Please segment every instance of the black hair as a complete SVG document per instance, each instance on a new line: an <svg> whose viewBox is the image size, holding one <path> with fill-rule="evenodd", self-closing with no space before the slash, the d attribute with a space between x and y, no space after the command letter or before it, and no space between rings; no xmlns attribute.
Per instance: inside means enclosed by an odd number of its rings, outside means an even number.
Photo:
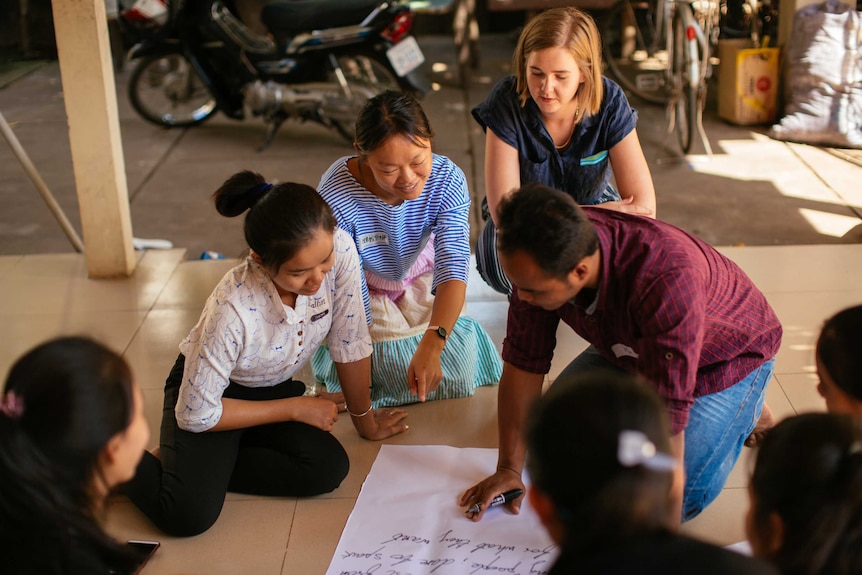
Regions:
<svg viewBox="0 0 862 575"><path fill-rule="evenodd" d="M624 466L618 456L621 431L628 430L642 432L661 454L671 453L669 425L665 407L657 393L638 376L612 371L593 371L557 381L532 407L525 430L527 449L527 468L533 485L551 499L565 530L564 548L573 551L611 546L625 538L665 529L671 524L671 471L657 471L644 465Z"/></svg>
<svg viewBox="0 0 862 575"><path fill-rule="evenodd" d="M332 234L336 226L336 220L328 204L311 186L297 183L268 184L263 176L251 171L240 171L229 178L213 194L216 208L222 216L234 217L248 211L244 224L244 234L249 247L261 258L261 262L265 268L277 271L283 263L289 260L312 239L317 231L324 230Z"/></svg>
<svg viewBox="0 0 862 575"><path fill-rule="evenodd" d="M862 344L862 304L840 311L825 322L817 342L816 351L817 356L831 378L840 389L856 400L862 401Z"/></svg>
<svg viewBox="0 0 862 575"><path fill-rule="evenodd" d="M510 254L521 250L532 257L543 271L557 278L563 278L586 257L595 253L599 248L598 238L595 229L582 210L568 194L541 184L532 183L524 185L502 199L498 207L497 248L501 253Z"/></svg>
<svg viewBox="0 0 862 575"><path fill-rule="evenodd" d="M0 544L3 548L0 563L11 572L49 572L80 545L86 545L107 564L120 568L128 567L133 559L123 547L103 532L97 518L102 502L93 487L100 476L99 459L110 439L129 427L134 413L134 394L130 368L120 356L103 345L87 337L62 337L39 345L16 361L7 377L3 398L4 409L0 411Z"/></svg>
<svg viewBox="0 0 862 575"><path fill-rule="evenodd" d="M427 117L420 103L411 94L392 90L388 90L369 99L363 107L356 121L355 134L355 144L361 155L373 151L382 145L391 137L397 135L405 136L415 144L425 148L425 144L419 140L431 140L434 134Z"/></svg>
<svg viewBox="0 0 862 575"><path fill-rule="evenodd" d="M850 416L822 413L809 413L786 419L770 430L759 448L751 481L752 496L752 525L757 532L767 531L769 513L777 513L783 522L783 537L780 548L770 559L784 575L846 575L862 573L862 423Z"/></svg>

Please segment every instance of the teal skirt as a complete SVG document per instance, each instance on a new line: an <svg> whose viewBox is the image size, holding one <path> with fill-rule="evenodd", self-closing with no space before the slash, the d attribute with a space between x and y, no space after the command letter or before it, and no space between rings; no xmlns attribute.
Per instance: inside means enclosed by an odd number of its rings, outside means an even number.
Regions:
<svg viewBox="0 0 862 575"><path fill-rule="evenodd" d="M497 384L502 372L502 363L499 353L487 333L478 322L469 317L461 316L447 340L441 356L443 379L436 390L426 395L426 401L472 396L476 387ZM402 338L374 342L372 358L372 406L376 408L401 405L418 402L418 396L410 392L407 383L407 369L425 331ZM325 346L320 346L312 358L312 369L317 380L325 384L328 391L333 392L341 391L335 367Z"/></svg>

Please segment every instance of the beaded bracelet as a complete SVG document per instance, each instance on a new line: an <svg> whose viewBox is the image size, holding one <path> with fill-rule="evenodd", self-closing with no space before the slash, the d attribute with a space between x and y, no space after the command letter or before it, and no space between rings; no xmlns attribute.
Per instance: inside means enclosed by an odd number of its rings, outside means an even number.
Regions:
<svg viewBox="0 0 862 575"><path fill-rule="evenodd" d="M373 406L369 406L369 408L364 412L360 414L352 413L345 403L345 409L349 415L350 415L354 417L360 418L365 416L372 411Z"/></svg>

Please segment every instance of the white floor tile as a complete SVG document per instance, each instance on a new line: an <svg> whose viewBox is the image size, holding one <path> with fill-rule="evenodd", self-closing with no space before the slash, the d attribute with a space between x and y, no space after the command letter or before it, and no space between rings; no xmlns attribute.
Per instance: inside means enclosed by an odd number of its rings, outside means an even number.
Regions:
<svg viewBox="0 0 862 575"><path fill-rule="evenodd" d="M776 374L799 373L814 372L814 347L821 328L825 320L844 308L862 303L862 283L852 285L852 289L837 291L767 293L767 298L779 317L784 329L782 344L776 359ZM848 286L842 282L838 285Z"/></svg>
<svg viewBox="0 0 862 575"><path fill-rule="evenodd" d="M139 385L146 389L163 389L166 377L173 366L179 352L179 345L196 323L200 315L200 310L188 309L153 309L147 314L129 345L124 356L129 363Z"/></svg>
<svg viewBox="0 0 862 575"><path fill-rule="evenodd" d="M4 381L9 368L13 362L33 347L45 341L63 335L84 335L92 337L106 344L121 355L129 344L145 315L145 311L106 311L97 313L71 308L59 313L22 313L0 312L0 321L6 334L3 343L0 347L0 372Z"/></svg>
<svg viewBox="0 0 862 575"><path fill-rule="evenodd" d="M785 292L836 291L858 288L862 283L862 244L847 244L843 245L820 246L816 245L773 246L722 247L718 250L737 263L764 293Z"/></svg>
<svg viewBox="0 0 862 575"><path fill-rule="evenodd" d="M195 537L183 538L170 537L160 532L127 500L111 501L108 512L108 532L118 539L154 539L163 543L141 575L181 574L186 575L236 575L242 573L261 575L280 575L282 569L296 506L296 499L257 498L253 500L227 501L218 520L208 531Z"/></svg>
<svg viewBox="0 0 862 575"><path fill-rule="evenodd" d="M154 305L155 309L172 308L196 309L199 314L212 291L227 271L241 262L232 258L224 260L186 260L176 267Z"/></svg>
<svg viewBox="0 0 862 575"><path fill-rule="evenodd" d="M10 255L8 256L0 256L0 281L4 277L22 260L23 256L17 255Z"/></svg>
<svg viewBox="0 0 862 575"><path fill-rule="evenodd" d="M781 387L788 398L796 413L815 412L821 412L826 410L826 405L824 400L817 390L817 386L819 379L815 373L807 373L803 374L784 374L776 376L780 383Z"/></svg>
<svg viewBox="0 0 862 575"><path fill-rule="evenodd" d="M111 311L146 310L150 309L182 255L182 250L170 250L160 253L137 253L138 263L133 275L126 278L104 279L89 279L84 258L79 254L27 255L14 268L14 273L7 273L0 281L0 289L4 295L0 302L0 313L51 313L62 314L71 309L96 313Z"/></svg>

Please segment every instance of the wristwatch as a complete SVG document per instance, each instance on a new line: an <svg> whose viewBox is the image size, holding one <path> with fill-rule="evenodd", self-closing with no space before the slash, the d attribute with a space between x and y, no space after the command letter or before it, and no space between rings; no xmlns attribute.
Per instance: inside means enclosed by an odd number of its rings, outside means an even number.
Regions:
<svg viewBox="0 0 862 575"><path fill-rule="evenodd" d="M439 337L440 337L445 341L448 337L449 334L445 328L441 326L429 326L426 331L435 331Z"/></svg>

